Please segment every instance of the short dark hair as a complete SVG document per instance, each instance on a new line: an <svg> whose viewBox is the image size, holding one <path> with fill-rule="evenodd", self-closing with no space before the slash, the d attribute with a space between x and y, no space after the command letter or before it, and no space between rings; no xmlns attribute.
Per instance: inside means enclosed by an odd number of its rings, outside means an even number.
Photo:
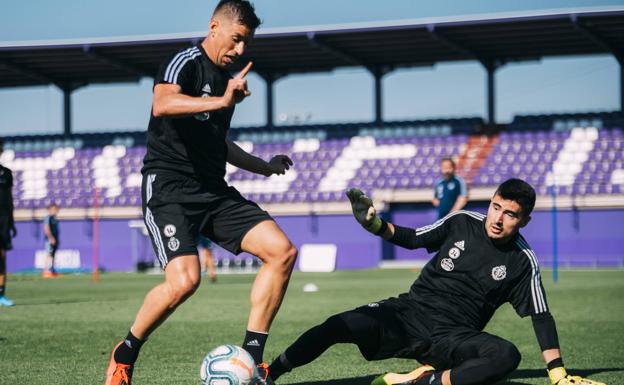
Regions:
<svg viewBox="0 0 624 385"><path fill-rule="evenodd" d="M55 207L57 207L58 209L59 205L55 202L51 202L45 207L48 209Z"/></svg>
<svg viewBox="0 0 624 385"><path fill-rule="evenodd" d="M219 13L227 13L233 17L235 17L240 24L244 25L254 31L263 22L256 16L254 7L248 0L221 0L216 7L213 13L213 16Z"/></svg>
<svg viewBox="0 0 624 385"><path fill-rule="evenodd" d="M494 195L498 195L507 200L511 200L517 202L521 207L523 216L527 216L530 215L534 208L536 199L536 194L534 188L529 184L521 179L511 178L499 185Z"/></svg>
<svg viewBox="0 0 624 385"><path fill-rule="evenodd" d="M441 157L440 163L444 162L445 161L449 161L452 165L454 169L456 166L455 162L452 158L448 157L443 157L442 159Z"/></svg>

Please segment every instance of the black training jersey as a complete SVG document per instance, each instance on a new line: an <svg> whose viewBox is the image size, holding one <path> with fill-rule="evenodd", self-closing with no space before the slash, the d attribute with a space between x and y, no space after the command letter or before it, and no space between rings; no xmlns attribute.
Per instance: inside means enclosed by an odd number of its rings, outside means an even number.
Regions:
<svg viewBox="0 0 624 385"><path fill-rule="evenodd" d="M13 207L12 196L13 178L11 170L1 165L0 166L0 216L11 216Z"/></svg>
<svg viewBox="0 0 624 385"><path fill-rule="evenodd" d="M176 117L155 117L152 111L148 129L147 152L144 161L143 172L150 170L167 170L180 173L210 185L226 185L224 179L227 156L226 138L234 108L203 113L192 116ZM195 97L222 96L225 92L231 74L211 62L201 44L181 51L163 62L155 79L155 84L176 84L180 86L183 94Z"/></svg>
<svg viewBox="0 0 624 385"><path fill-rule="evenodd" d="M417 247L424 247L437 253L426 265L418 278L413 284L408 294L403 296L415 301L421 308L425 308L436 318L458 325L482 330L491 318L497 308L506 302L510 302L521 317L547 312L548 308L542 284L536 256L522 236L518 234L514 240L502 246L495 245L488 236L485 227L485 215L468 211L458 211L448 215L435 223L415 230Z"/></svg>

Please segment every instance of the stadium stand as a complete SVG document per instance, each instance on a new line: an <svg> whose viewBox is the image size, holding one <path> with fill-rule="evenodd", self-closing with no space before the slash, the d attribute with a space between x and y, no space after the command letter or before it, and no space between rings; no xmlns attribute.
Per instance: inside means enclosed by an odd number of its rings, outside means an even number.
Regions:
<svg viewBox="0 0 624 385"><path fill-rule="evenodd" d="M556 195L571 196L619 194L623 191L624 173L622 154L624 135L621 127L605 127L604 122L622 121L621 113L588 114L516 117L508 130L492 136L488 148L478 148L486 137L477 134L467 135L468 127L474 133L479 126L479 118L401 122L392 122L382 127L369 124L322 125L279 128L268 132L263 128L244 128L232 130L234 135L245 149L267 159L274 153L290 153L295 163L294 170L285 175L267 178L228 167L227 180L251 199L266 204L293 204L307 202L335 202L344 200L343 193L351 181L356 180L365 189L373 192L423 190L428 201L430 187L438 177L437 164L442 157L451 157L460 160L460 171L474 188L490 188L513 176L525 179L536 186L539 195L547 196L554 185ZM145 133L82 134L68 138L53 136L8 138L2 162L16 173L16 208L22 210L41 209L53 200L63 207L86 208L94 206L95 188L100 190L99 203L102 207L140 207L140 171L145 150ZM519 131L518 124L529 122L550 122L546 130L543 123L535 123L543 129ZM584 126L562 125L565 120L593 124ZM478 161L465 159L470 156L477 157Z"/></svg>

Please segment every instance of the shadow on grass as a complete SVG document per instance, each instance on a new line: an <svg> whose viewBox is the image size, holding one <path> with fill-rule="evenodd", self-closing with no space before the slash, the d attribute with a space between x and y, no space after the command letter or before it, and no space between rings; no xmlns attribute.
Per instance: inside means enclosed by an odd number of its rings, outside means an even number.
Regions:
<svg viewBox="0 0 624 385"><path fill-rule="evenodd" d="M293 385L303 384L312 385L369 385L373 379L377 377L376 375L371 375L365 376L330 380L316 381L311 382L309 381L293 383ZM511 381L514 379L521 380L519 379L542 378L547 378L546 369L520 369L513 372L506 381L497 382L497 385L527 385L522 383ZM586 369L573 369L567 369L570 374L585 377L590 377L595 374L599 373L619 371L624 371L624 368L608 368Z"/></svg>
<svg viewBox="0 0 624 385"><path fill-rule="evenodd" d="M69 304L86 303L96 303L103 302L101 303L123 301L127 298L119 298L99 299L96 301L87 298L83 299L69 299L71 298L60 300L57 299L53 300L48 300L24 302L17 302L14 307L26 307L30 306L51 305Z"/></svg>
<svg viewBox="0 0 624 385"><path fill-rule="evenodd" d="M624 371L624 366L619 368L605 368L585 369L565 368L568 374L584 377L590 377L595 374L599 373L619 371ZM546 369L540 369L519 369L513 372L508 378L511 379L521 379L528 378L543 377L547 376Z"/></svg>

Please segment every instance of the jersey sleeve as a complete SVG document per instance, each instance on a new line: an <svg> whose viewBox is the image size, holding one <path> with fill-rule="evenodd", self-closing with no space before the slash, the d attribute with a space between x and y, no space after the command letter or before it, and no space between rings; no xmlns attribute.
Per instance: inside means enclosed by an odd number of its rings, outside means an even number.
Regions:
<svg viewBox="0 0 624 385"><path fill-rule="evenodd" d="M180 86L185 94L189 94L195 88L196 72L197 71L195 58L200 55L199 50L195 47L182 51L171 57L163 62L160 67L154 82L154 85L161 84L176 84Z"/></svg>
<svg viewBox="0 0 624 385"><path fill-rule="evenodd" d="M549 311L539 269L536 255L523 238L519 237L517 244L520 249L520 258L525 258L522 264L523 267L509 295L508 301L511 303L519 316L524 317L530 315L537 315L545 313Z"/></svg>
<svg viewBox="0 0 624 385"><path fill-rule="evenodd" d="M45 217L43 222L44 226L50 226L50 221L51 217L48 215L46 216Z"/></svg>
<svg viewBox="0 0 624 385"><path fill-rule="evenodd" d="M444 242L450 233L451 226L463 216L462 212L454 212L430 225L414 229L394 225L395 230L395 234L389 241L399 246L409 249L425 248L430 252L438 250Z"/></svg>

